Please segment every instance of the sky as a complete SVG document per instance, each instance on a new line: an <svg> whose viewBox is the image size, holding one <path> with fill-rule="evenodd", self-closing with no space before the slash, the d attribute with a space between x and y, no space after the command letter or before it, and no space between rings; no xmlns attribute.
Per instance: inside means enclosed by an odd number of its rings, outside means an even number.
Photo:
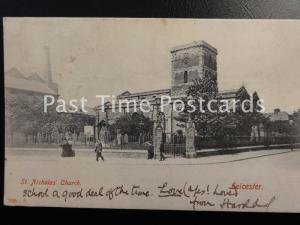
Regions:
<svg viewBox="0 0 300 225"><path fill-rule="evenodd" d="M50 46L53 80L59 84L59 93L66 101L72 98L79 99L83 96L88 100L87 105L94 106L100 102L95 95L117 95L127 90L131 92L147 91L167 88L171 87L171 56L170 51L172 47L196 41L204 40L218 49L217 63L218 67L218 82L219 90L235 89L244 85L250 94L256 91L264 103L267 112L271 112L275 108L279 108L284 111L292 112L300 108L300 21L292 20L234 20L190 19L134 19L90 18L4 18L4 58L5 72L14 66L25 74L37 73L44 75L46 61L45 57L44 46Z"/></svg>

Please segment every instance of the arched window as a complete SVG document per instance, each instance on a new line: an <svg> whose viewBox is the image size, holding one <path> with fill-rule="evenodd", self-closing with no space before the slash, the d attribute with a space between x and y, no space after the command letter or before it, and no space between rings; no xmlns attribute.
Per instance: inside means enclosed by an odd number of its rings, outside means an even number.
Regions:
<svg viewBox="0 0 300 225"><path fill-rule="evenodd" d="M187 83L188 81L188 72L186 71L184 71L184 83Z"/></svg>

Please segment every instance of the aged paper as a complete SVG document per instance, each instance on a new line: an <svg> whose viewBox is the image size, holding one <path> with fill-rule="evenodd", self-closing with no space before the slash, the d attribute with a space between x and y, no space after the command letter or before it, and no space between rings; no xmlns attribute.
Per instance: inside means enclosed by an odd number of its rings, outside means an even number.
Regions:
<svg viewBox="0 0 300 225"><path fill-rule="evenodd" d="M58 18L4 18L5 103L5 189L4 204L18 206L35 206L191 210L280 212L300 212L300 112L299 97L300 22L296 20L214 20L192 19Z"/></svg>

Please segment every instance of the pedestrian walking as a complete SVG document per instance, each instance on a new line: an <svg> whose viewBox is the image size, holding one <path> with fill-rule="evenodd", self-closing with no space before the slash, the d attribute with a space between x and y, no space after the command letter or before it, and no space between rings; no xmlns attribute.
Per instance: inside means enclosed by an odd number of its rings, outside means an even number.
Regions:
<svg viewBox="0 0 300 225"><path fill-rule="evenodd" d="M160 148L160 161L164 161L165 160L164 151L164 145L163 141L161 141Z"/></svg>
<svg viewBox="0 0 300 225"><path fill-rule="evenodd" d="M96 161L99 161L99 156L102 160L103 161L104 161L104 157L102 155L102 148L103 150L102 143L101 144L100 140L97 140L95 149L96 155Z"/></svg>

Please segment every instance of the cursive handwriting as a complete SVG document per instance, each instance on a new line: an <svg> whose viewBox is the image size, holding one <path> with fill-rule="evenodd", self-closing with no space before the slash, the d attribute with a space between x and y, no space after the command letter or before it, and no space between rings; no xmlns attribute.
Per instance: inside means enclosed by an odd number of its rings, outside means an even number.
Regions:
<svg viewBox="0 0 300 225"><path fill-rule="evenodd" d="M113 198L121 195L129 195L129 191L123 188L125 187L122 185L120 186L114 187L109 189L106 193L106 195L109 199L110 200L115 199Z"/></svg>
<svg viewBox="0 0 300 225"><path fill-rule="evenodd" d="M158 186L159 192L158 198L159 197L186 197L188 198L192 196L200 195L209 194L210 192L209 193L210 186L208 185L207 184L206 188L200 188L199 185L189 185L186 181L182 187L178 188L173 187L168 184L168 182L164 182L162 185Z"/></svg>
<svg viewBox="0 0 300 225"><path fill-rule="evenodd" d="M198 200L196 196L194 199L190 201L190 204L192 204L194 210L195 208L196 210L196 206L206 207L208 206L210 207L215 206L215 203L209 202L211 201L203 200Z"/></svg>
<svg viewBox="0 0 300 225"><path fill-rule="evenodd" d="M40 198L47 198L49 197L48 190L50 189L46 188L45 190L40 191L36 191L36 189L34 188L30 189L27 189L23 190L23 198L33 198L31 197Z"/></svg>
<svg viewBox="0 0 300 225"><path fill-rule="evenodd" d="M109 187L100 186L96 188L84 188L68 190L70 189L58 189L52 186L41 188L28 186L31 187L22 191L23 202L26 198L45 199L49 198L60 199L65 202L77 199L105 198L110 201L117 200L121 197L121 199L134 197L147 199L159 197L157 198L165 199L170 198L185 199L194 210L198 208L209 208L226 210L239 209L251 209L260 208L268 210L276 199L275 195L268 201L263 200L257 196L243 200L239 198L240 193L237 188L233 185L229 187L223 187L218 184L214 185L210 184L206 185L194 184L190 184L186 182L179 186L178 185L174 186L167 182L163 182L162 184L157 186L157 193L153 192L153 193L148 189L146 189L140 185L134 184L130 186L120 185Z"/></svg>
<svg viewBox="0 0 300 225"><path fill-rule="evenodd" d="M242 208L242 209L246 208L250 209L251 208L264 208L268 209L271 204L275 201L276 197L274 196L268 201L270 202L264 203L260 203L260 199L258 198L253 202L252 203L250 199L248 199L245 201L240 203L230 200L232 199L224 198L224 199L222 203L220 204L220 208L225 209L223 208L229 209L233 209Z"/></svg>
<svg viewBox="0 0 300 225"><path fill-rule="evenodd" d="M227 190L220 190L218 183L215 188L213 193L214 195L223 196L232 196L237 197L238 195L238 189L236 188L227 188Z"/></svg>

